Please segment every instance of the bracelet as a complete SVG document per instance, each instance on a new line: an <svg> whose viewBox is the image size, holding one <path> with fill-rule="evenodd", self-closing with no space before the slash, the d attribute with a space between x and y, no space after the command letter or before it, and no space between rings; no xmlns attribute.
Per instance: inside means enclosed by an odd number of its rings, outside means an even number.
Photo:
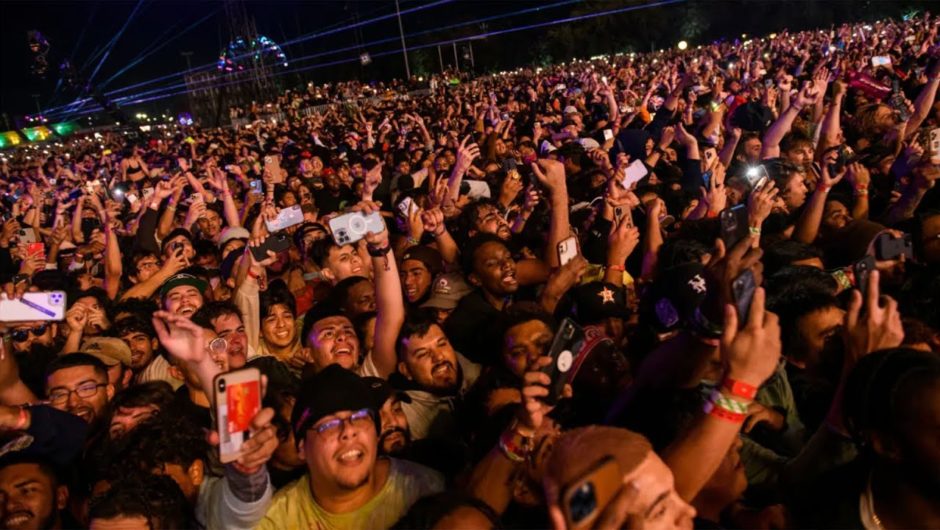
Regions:
<svg viewBox="0 0 940 530"><path fill-rule="evenodd" d="M738 380L733 379L729 377L725 377L721 386L727 390L733 396L748 400L754 400L756 396L758 389L757 387L748 383Z"/></svg>
<svg viewBox="0 0 940 530"><path fill-rule="evenodd" d="M717 389L712 392L710 399L711 403L716 407L721 408L729 412L737 414L747 414L749 402L752 401L744 402L725 395L719 390Z"/></svg>
<svg viewBox="0 0 940 530"><path fill-rule="evenodd" d="M707 402L704 407L704 412L709 415L717 418L739 424L744 422L746 418L746 414L741 414L728 411L715 405L711 402Z"/></svg>
<svg viewBox="0 0 940 530"><path fill-rule="evenodd" d="M255 273L249 268L247 274L248 277L256 280L260 279L260 275L259 275Z"/></svg>
<svg viewBox="0 0 940 530"><path fill-rule="evenodd" d="M755 227L753 226L749 226L749 230L750 234L758 236L762 235L761 234L761 227L759 226Z"/></svg>
<svg viewBox="0 0 940 530"><path fill-rule="evenodd" d="M817 191L819 191L823 193L827 193L831 189L828 185L824 183L820 183L817 187Z"/></svg>
<svg viewBox="0 0 940 530"><path fill-rule="evenodd" d="M385 256L387 254L391 251L391 246L392 245L388 244L381 248L377 248L370 246L372 245L367 245L367 250L369 255L376 258Z"/></svg>
<svg viewBox="0 0 940 530"><path fill-rule="evenodd" d="M28 413L25 407L20 407L19 417L17 423L13 430L23 430L26 426L28 422L29 418Z"/></svg>
<svg viewBox="0 0 940 530"><path fill-rule="evenodd" d="M612 264L614 265L607 265L607 270L615 271L620 272L625 272L625 267L622 265Z"/></svg>
<svg viewBox="0 0 940 530"><path fill-rule="evenodd" d="M420 244L420 240L416 238L409 236L406 241L409 247L410 246L416 246Z"/></svg>
<svg viewBox="0 0 940 530"><path fill-rule="evenodd" d="M868 189L863 187L860 187L855 189L855 195L858 196L868 196Z"/></svg>
<svg viewBox="0 0 940 530"><path fill-rule="evenodd" d="M177 207L173 204L168 204L166 208L168 210L172 211L176 211L177 209Z"/></svg>

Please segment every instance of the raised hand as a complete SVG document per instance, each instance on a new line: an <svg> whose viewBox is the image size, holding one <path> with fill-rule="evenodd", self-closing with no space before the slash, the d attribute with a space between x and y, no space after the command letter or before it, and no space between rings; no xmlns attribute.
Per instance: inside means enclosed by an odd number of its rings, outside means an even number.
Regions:
<svg viewBox="0 0 940 530"><path fill-rule="evenodd" d="M889 296L881 295L879 284L880 274L877 270L871 272L868 281L866 294L854 290L844 319L843 335L846 347L846 357L845 368L850 369L858 359L873 351L900 346L903 340L904 334L897 302Z"/></svg>
<svg viewBox="0 0 940 530"><path fill-rule="evenodd" d="M446 231L446 227L444 223L444 214L440 208L432 208L427 210L422 210L421 215L421 220L426 231L432 234L436 237L441 235Z"/></svg>
<svg viewBox="0 0 940 530"><path fill-rule="evenodd" d="M566 190L565 171L563 163L556 160L546 159L539 159L531 165L534 174L540 183L553 193L557 190Z"/></svg>
<svg viewBox="0 0 940 530"><path fill-rule="evenodd" d="M166 311L158 311L153 314L152 320L158 339L168 353L183 361L196 364L202 362L209 356L207 352L203 328L195 324L190 320L183 316L172 314Z"/></svg>
<svg viewBox="0 0 940 530"><path fill-rule="evenodd" d="M748 213L749 226L754 227L760 227L772 211L777 196L779 191L776 187L774 181L768 179L766 183L759 188L755 188L749 196L747 205Z"/></svg>
<svg viewBox="0 0 940 530"><path fill-rule="evenodd" d="M480 156L480 147L475 143L470 143L472 137L468 135L461 142L457 150L456 159L453 170L455 175L464 175L470 167L475 159Z"/></svg>
<svg viewBox="0 0 940 530"><path fill-rule="evenodd" d="M639 242L640 235L638 227L634 226L629 215L624 215L619 222L613 223L608 238L608 265L614 265L623 266L626 260L635 249Z"/></svg>
<svg viewBox="0 0 940 530"><path fill-rule="evenodd" d="M778 317L774 313L765 311L765 292L763 288L756 288L745 326L739 330L739 317L733 304L725 305L724 325L721 340L721 356L728 366L728 377L758 387L772 375L777 368L782 350Z"/></svg>

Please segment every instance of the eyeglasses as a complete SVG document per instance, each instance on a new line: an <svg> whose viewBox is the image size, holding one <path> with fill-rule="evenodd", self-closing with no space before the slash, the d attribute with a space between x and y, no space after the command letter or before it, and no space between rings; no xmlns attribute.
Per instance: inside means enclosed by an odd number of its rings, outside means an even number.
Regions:
<svg viewBox="0 0 940 530"><path fill-rule="evenodd" d="M228 348L228 344L226 338L218 337L209 342L208 346L208 350L213 357L217 357L222 355L226 353Z"/></svg>
<svg viewBox="0 0 940 530"><path fill-rule="evenodd" d="M13 341L21 343L29 340L29 335L40 336L46 332L48 328L48 324L42 324L32 328L23 328L11 331L11 337Z"/></svg>
<svg viewBox="0 0 940 530"><path fill-rule="evenodd" d="M312 427L319 435L327 437L334 437L339 435L344 424L347 423L351 426L356 427L361 427L372 426L373 422L372 413L371 409L365 408L354 412L346 419L339 418L331 420L317 426Z"/></svg>
<svg viewBox="0 0 940 530"><path fill-rule="evenodd" d="M75 390L60 389L52 391L48 397L51 404L56 405L60 405L68 401L72 393L76 394L81 398L89 398L95 396L97 393L99 388L108 386L107 384L99 383L89 382L79 385Z"/></svg>

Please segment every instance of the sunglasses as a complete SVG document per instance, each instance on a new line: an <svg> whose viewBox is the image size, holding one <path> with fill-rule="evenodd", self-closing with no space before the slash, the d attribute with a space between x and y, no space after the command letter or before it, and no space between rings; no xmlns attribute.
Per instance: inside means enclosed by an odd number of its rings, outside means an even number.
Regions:
<svg viewBox="0 0 940 530"><path fill-rule="evenodd" d="M48 328L48 324L43 324L36 327L15 330L11 332L11 337L14 342L20 342L18 343L26 342L31 334L35 336L40 336L44 334Z"/></svg>

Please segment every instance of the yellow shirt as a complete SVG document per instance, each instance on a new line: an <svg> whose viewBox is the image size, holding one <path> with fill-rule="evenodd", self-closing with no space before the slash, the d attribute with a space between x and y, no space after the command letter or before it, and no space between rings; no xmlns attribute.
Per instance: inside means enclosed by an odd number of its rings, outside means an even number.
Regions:
<svg viewBox="0 0 940 530"><path fill-rule="evenodd" d="M390 527L408 511L413 503L424 496L443 491L444 483L442 474L410 461L390 459L389 474L384 485L378 494L356 511L340 514L329 513L317 504L310 491L309 474L284 487L276 493L267 512L257 528L265 530L300 529L330 530L337 529L385 529Z"/></svg>

